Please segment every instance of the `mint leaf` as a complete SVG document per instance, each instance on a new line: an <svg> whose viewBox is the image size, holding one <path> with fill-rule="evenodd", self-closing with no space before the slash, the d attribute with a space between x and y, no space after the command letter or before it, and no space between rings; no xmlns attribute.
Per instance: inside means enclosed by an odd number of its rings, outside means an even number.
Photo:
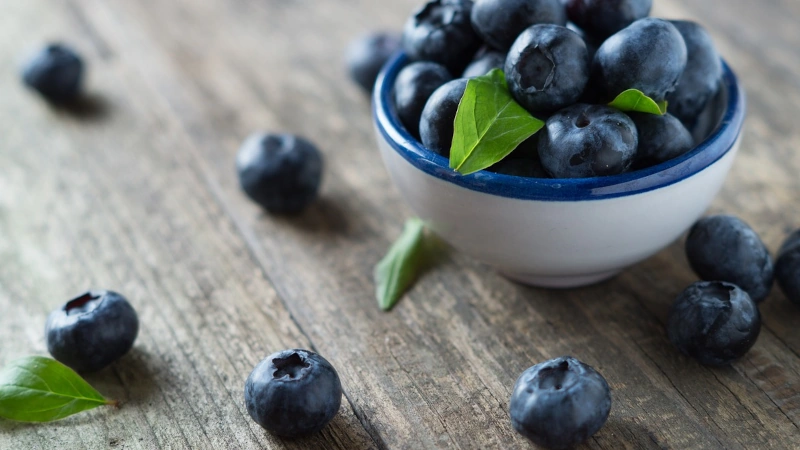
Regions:
<svg viewBox="0 0 800 450"><path fill-rule="evenodd" d="M114 401L107 400L74 371L68 367L52 359L35 356L18 359L12 362L0 372L0 417L17 421L32 422L48 422L64 418L73 414L104 405L117 405Z"/></svg>
<svg viewBox="0 0 800 450"><path fill-rule="evenodd" d="M499 69L494 69L486 75L469 80L464 94L459 104L454 123L454 134L450 155L450 167L463 174L469 174L489 167L501 160L510 153L520 144L543 127L544 122L535 118L519 104L515 102L508 89L503 71Z"/></svg>
<svg viewBox="0 0 800 450"><path fill-rule="evenodd" d="M376 288L376 296L380 308L385 311L391 309L424 268L424 224L420 219L414 218L406 222L402 234L393 244L386 255L376 266L374 272L374 277Z"/></svg>
<svg viewBox="0 0 800 450"><path fill-rule="evenodd" d="M664 115L667 110L667 104L666 100L657 102L640 91L636 89L629 89L619 94L608 106L615 108L621 111L628 112L632 111L637 112L648 113L658 115Z"/></svg>

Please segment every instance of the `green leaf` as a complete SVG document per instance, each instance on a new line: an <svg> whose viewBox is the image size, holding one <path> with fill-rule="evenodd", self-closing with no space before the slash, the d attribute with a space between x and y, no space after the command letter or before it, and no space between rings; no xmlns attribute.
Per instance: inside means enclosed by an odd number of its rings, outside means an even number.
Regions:
<svg viewBox="0 0 800 450"><path fill-rule="evenodd" d="M64 418L73 414L104 405L117 405L114 401L107 400L74 371L68 367L52 359L35 356L23 358L13 361L0 372L0 417L17 421L32 422L48 422Z"/></svg>
<svg viewBox="0 0 800 450"><path fill-rule="evenodd" d="M544 126L544 122L535 118L519 104L515 102L508 90L503 70L495 69L486 75L469 80L464 94L459 104L454 123L454 133L450 155L450 167L463 174L469 174L489 167L501 160L510 153L521 143L534 134Z"/></svg>
<svg viewBox="0 0 800 450"><path fill-rule="evenodd" d="M376 288L376 296L380 308L385 311L391 309L424 268L424 224L420 219L414 218L406 222L402 234L393 244L386 255L376 266L374 272L374 277Z"/></svg>
<svg viewBox="0 0 800 450"><path fill-rule="evenodd" d="M657 102L640 91L636 89L629 89L619 94L608 106L612 107L625 112L637 112L648 113L658 115L664 115L667 110L667 100Z"/></svg>

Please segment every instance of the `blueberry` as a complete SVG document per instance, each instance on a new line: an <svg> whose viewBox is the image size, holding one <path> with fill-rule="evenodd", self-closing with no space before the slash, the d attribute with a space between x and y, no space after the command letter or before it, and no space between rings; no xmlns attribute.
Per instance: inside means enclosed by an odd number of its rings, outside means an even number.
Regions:
<svg viewBox="0 0 800 450"><path fill-rule="evenodd" d="M670 114L666 114L662 116L653 114L630 112L628 114L636 126L638 137L638 146L637 153L632 169L639 169L652 166L680 156L693 148L694 142L690 133L679 120Z"/></svg>
<svg viewBox="0 0 800 450"><path fill-rule="evenodd" d="M721 366L729 364L744 355L754 344L760 332L761 320L757 305L744 290L731 283L716 281L706 281L692 284L678 296L669 313L667 329L669 339L682 353L698 360L702 365Z"/></svg>
<svg viewBox="0 0 800 450"><path fill-rule="evenodd" d="M462 73L481 44L481 40L473 28L470 21L470 14L474 3L470 0L430 0L410 17L405 24L402 41L404 50L412 60L426 60L440 63L447 67L450 72L454 74Z"/></svg>
<svg viewBox="0 0 800 450"><path fill-rule="evenodd" d="M268 431L284 437L296 437L317 432L324 428L338 412L341 403L342 389L339 377L333 366L325 359L319 355L310 351L299 349L292 349L274 353L263 360L254 368L245 383L244 396L247 410L253 420Z"/></svg>
<svg viewBox="0 0 800 450"><path fill-rule="evenodd" d="M717 215L700 219L690 230L685 244L686 254L692 268L701 279L709 281L723 281L735 284L747 292L754 301L762 302L770 292L773 280L773 264L772 259L766 247L754 230L738 218L726 215Z"/></svg>
<svg viewBox="0 0 800 450"><path fill-rule="evenodd" d="M376 32L362 36L351 42L346 52L346 63L351 78L367 92L372 92L378 73L391 56L401 48L400 36L391 32Z"/></svg>
<svg viewBox="0 0 800 450"><path fill-rule="evenodd" d="M604 90L609 100L628 89L637 89L657 101L664 100L667 95L674 90L687 64L687 49L682 37L674 25L664 20L652 18L645 18L637 21L606 39L595 54L592 66L592 77L596 79L596 84Z"/></svg>
<svg viewBox="0 0 800 450"><path fill-rule="evenodd" d="M775 265L775 276L779 286L789 300L800 306L800 230L795 230L784 242L780 249Z"/></svg>
<svg viewBox="0 0 800 450"><path fill-rule="evenodd" d="M508 54L505 65L505 74L509 89L514 98L531 113L554 111L574 103L579 99L585 88L590 74L587 48L583 39L573 31L558 25L534 25L520 34Z"/></svg>
<svg viewBox="0 0 800 450"><path fill-rule="evenodd" d="M138 316L128 301L120 294L110 291L89 291L71 300L48 315L45 331L48 350L55 359L79 372L93 372L102 369L120 358L130 350L138 334L139 325Z"/></svg>
<svg viewBox="0 0 800 450"><path fill-rule="evenodd" d="M591 63L597 50L602 43L603 43L604 39L595 38L587 34L573 23L569 21L566 26L569 30L573 31L581 37L586 45L588 54L588 58Z"/></svg>
<svg viewBox="0 0 800 450"><path fill-rule="evenodd" d="M461 78L449 82L438 88L431 96L427 102L421 116L420 125L420 133L422 142L425 147L445 157L449 157L454 131L454 122L459 103L465 91L468 81L467 79Z"/></svg>
<svg viewBox="0 0 800 450"><path fill-rule="evenodd" d="M268 133L251 135L241 147L237 155L236 166L241 187L250 198L270 212L291 214L300 212L316 198L321 179L322 159L320 152L313 144L302 138L289 134L274 134Z"/></svg>
<svg viewBox="0 0 800 450"><path fill-rule="evenodd" d="M692 124L718 90L722 76L722 67L721 60L715 48L711 37L705 29L696 23L688 21L670 21L682 35L686 45L688 57L686 68L683 73L674 92L667 96L670 112L681 120Z"/></svg>
<svg viewBox="0 0 800 450"><path fill-rule="evenodd" d="M611 399L609 387L604 377L591 367L572 357L564 356L532 366L523 372L516 382L510 401L510 415L514 429L537 445L552 449L563 449L570 448L587 440L605 424L611 410Z"/></svg>
<svg viewBox="0 0 800 450"><path fill-rule="evenodd" d="M534 135L519 145L513 152L497 163L488 168L488 171L496 173L514 176L534 178L549 178L549 174L544 169L541 163L538 152L538 136Z"/></svg>
<svg viewBox="0 0 800 450"><path fill-rule="evenodd" d="M620 174L629 168L635 156L638 142L636 127L631 119L625 114L615 109L600 105L576 104L560 111L550 117L541 131L538 144L541 161L546 171L555 178L579 178Z"/></svg>
<svg viewBox="0 0 800 450"><path fill-rule="evenodd" d="M652 5L652 0L566 0L566 10L569 19L592 36L598 38L605 38L623 29L635 21L649 16Z"/></svg>
<svg viewBox="0 0 800 450"><path fill-rule="evenodd" d="M471 78L485 75L493 69L497 68L503 70L507 54L496 51L489 50L484 52L479 52L462 74L462 78Z"/></svg>
<svg viewBox="0 0 800 450"><path fill-rule="evenodd" d="M527 28L536 24L557 24L562 26L566 24L566 13L560 0L476 0L471 13L471 20L474 28L487 44L501 51L507 51L522 32Z"/></svg>
<svg viewBox="0 0 800 450"><path fill-rule="evenodd" d="M77 97L80 91L84 68L84 64L81 58L72 48L60 43L54 43L48 45L33 55L22 68L22 78L25 84L36 91L49 101L55 103L66 103Z"/></svg>
<svg viewBox="0 0 800 450"><path fill-rule="evenodd" d="M399 117L405 127L415 138L419 138L419 124L423 109L428 99L435 90L453 78L445 67L440 64L431 62L415 62L406 66L399 72L394 85L394 94L395 106Z"/></svg>

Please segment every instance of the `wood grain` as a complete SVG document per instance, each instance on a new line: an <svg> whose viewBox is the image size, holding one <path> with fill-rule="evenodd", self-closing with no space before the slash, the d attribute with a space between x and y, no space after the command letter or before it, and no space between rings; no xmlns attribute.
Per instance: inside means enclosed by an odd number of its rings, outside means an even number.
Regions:
<svg viewBox="0 0 800 450"><path fill-rule="evenodd" d="M694 280L679 243L606 283L569 291L534 289L511 283L466 256L450 252L439 268L425 276L391 313L381 313L373 300L372 269L411 214L388 179L375 148L367 99L346 78L341 55L349 40L368 29L399 28L418 1L250 1L0 0L0 267L0 364L25 354L46 354L42 330L47 312L84 288L99 287L123 291L140 313L143 328L133 353L89 379L103 394L123 399L122 409L93 411L50 425L0 424L0 448L530 448L510 427L506 407L515 378L534 362L569 353L596 367L611 383L614 403L609 421L585 448L800 448L800 336L796 328L800 313L776 288L762 308L764 327L754 350L728 369L707 369L678 354L667 341L663 328L672 298ZM719 48L747 86L749 113L741 153L712 211L737 214L750 223L774 251L789 230L800 226L797 140L800 133L793 123L800 113L798 6L790 0L710 2L659 0L654 14L667 17L693 17L708 26ZM242 402L243 381L255 363L271 352L288 347L314 348L338 369L347 397L337 418L318 436L290 442L268 435L249 419ZM321 200L299 218L268 217L240 194L232 161L241 139L259 129L297 132L319 143L327 162ZM14 71L21 45L61 37L79 47L91 62L89 99L80 111L52 110L20 86Z"/></svg>

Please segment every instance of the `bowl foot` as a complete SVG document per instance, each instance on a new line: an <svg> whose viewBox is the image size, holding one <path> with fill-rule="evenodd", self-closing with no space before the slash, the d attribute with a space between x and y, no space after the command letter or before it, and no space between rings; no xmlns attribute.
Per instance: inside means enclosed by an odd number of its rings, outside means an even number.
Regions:
<svg viewBox="0 0 800 450"><path fill-rule="evenodd" d="M573 288L597 283L610 278L619 273L622 269L615 269L610 271L588 274L560 276L539 275L527 273L499 272L504 276L510 280L537 287L554 288Z"/></svg>

